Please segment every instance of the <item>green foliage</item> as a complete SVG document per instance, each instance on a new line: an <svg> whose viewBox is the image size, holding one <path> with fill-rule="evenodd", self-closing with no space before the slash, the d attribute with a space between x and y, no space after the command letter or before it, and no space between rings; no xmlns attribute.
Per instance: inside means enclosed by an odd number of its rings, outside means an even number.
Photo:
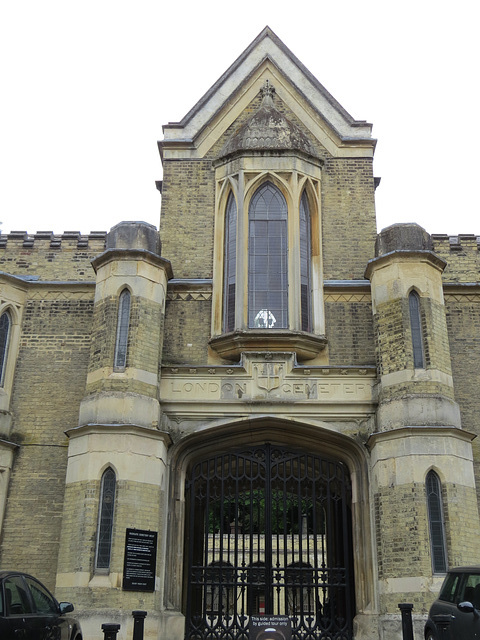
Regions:
<svg viewBox="0 0 480 640"><path fill-rule="evenodd" d="M296 494L285 492L281 489L271 489L271 509L267 513L266 504L266 492L263 488L245 492L239 492L236 497L227 497L210 502L208 510L208 533L223 533L265 534L267 526L266 518L270 518L270 530L272 534L300 534L302 527L306 527L305 533L322 533L324 529L324 511L322 505L318 503L314 506L311 498L302 498ZM317 516L314 524L314 511ZM313 531L315 524L317 531Z"/></svg>

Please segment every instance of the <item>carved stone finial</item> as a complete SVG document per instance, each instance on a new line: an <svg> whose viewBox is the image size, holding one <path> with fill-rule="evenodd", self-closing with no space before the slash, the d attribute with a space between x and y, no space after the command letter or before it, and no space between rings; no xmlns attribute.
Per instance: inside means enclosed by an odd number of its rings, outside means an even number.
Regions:
<svg viewBox="0 0 480 640"><path fill-rule="evenodd" d="M268 79L266 79L260 91L261 94L264 102L269 98L272 102L273 100L273 96L275 92L275 89Z"/></svg>

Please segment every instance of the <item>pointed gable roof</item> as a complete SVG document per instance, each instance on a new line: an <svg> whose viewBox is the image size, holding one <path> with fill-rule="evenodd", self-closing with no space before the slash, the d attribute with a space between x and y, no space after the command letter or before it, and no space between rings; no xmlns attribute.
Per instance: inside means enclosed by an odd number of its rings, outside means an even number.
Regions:
<svg viewBox="0 0 480 640"><path fill-rule="evenodd" d="M168 148L197 150L204 143L204 151L216 141L237 116L241 106L245 107L256 94L265 80L265 74L274 76L278 95L311 130L320 127L331 143L324 145L337 155L338 147L358 147L369 150L369 155L373 154L375 142L371 137L371 125L365 121L357 121L345 110L284 44L271 29L267 26L187 114L178 122L172 122L164 126L164 141L159 143L161 153Z"/></svg>

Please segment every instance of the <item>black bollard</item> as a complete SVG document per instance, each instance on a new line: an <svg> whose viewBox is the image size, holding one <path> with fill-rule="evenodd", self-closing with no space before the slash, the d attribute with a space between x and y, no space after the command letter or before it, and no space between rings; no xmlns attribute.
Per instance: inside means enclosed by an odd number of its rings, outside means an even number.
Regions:
<svg viewBox="0 0 480 640"><path fill-rule="evenodd" d="M118 631L119 631L121 625L120 624L108 623L104 623L106 624L102 624L102 630L104 634L104 640L116 640Z"/></svg>
<svg viewBox="0 0 480 640"><path fill-rule="evenodd" d="M144 640L144 620L147 615L146 611L139 610L135 610L131 612L134 619L133 640Z"/></svg>
<svg viewBox="0 0 480 640"><path fill-rule="evenodd" d="M412 614L413 604L405 603L401 603L397 605L401 611L402 619L402 628L403 640L414 640L413 631L412 618Z"/></svg>

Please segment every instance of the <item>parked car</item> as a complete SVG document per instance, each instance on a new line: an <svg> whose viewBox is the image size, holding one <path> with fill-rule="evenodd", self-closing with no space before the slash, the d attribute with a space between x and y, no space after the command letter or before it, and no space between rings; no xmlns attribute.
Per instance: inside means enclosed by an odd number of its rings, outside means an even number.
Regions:
<svg viewBox="0 0 480 640"><path fill-rule="evenodd" d="M445 637L449 637L461 640L467 640L480 639L480 566L460 567L449 570L441 588L438 599L431 606L428 619L425 626L425 640L440 640ZM445 624L450 630L449 636L445 636Z"/></svg>
<svg viewBox="0 0 480 640"><path fill-rule="evenodd" d="M33 577L27 574L14 571L0 570L0 640L16 640L20 638L24 640L82 640L82 635L80 626L77 620L67 614L73 611L73 604L66 602L58 603L46 587Z"/></svg>

